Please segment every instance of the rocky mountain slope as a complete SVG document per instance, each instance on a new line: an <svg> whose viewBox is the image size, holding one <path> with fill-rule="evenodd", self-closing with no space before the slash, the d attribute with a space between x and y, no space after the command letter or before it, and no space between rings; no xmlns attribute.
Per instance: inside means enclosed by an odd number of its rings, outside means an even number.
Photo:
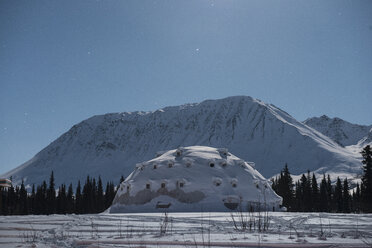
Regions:
<svg viewBox="0 0 372 248"><path fill-rule="evenodd" d="M353 124L339 118L330 118L324 114L323 116L310 118L304 121L304 125L305 124L315 129L336 142L341 145L344 146L356 145L360 141L366 138L372 130L372 125L368 126L363 125Z"/></svg>
<svg viewBox="0 0 372 248"><path fill-rule="evenodd" d="M117 181L121 175L127 176L132 170L136 163L148 160L154 157L157 151L173 149L182 146L201 145L215 147L226 147L230 152L247 161L252 161L256 163L256 169L267 178L279 172L287 162L292 173L299 174L307 171L332 172L334 176L341 175L355 176L360 170L360 158L356 155L309 126L296 120L287 113L275 106L247 96L236 96L218 100L208 100L198 103L172 107L168 107L151 112L130 112L116 113L94 116L74 126L28 161L2 176L7 177L12 176L15 182L25 179L26 184L38 183L48 179L52 170L54 171L57 185L63 182L68 183L86 179L86 175L96 176L100 175L104 181L109 180Z"/></svg>

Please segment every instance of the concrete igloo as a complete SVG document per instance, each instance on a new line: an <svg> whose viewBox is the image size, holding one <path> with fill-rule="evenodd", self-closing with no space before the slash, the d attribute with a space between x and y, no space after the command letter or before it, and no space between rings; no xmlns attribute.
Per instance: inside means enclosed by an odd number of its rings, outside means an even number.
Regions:
<svg viewBox="0 0 372 248"><path fill-rule="evenodd" d="M120 186L109 210L110 213L143 212L190 212L203 211L264 210L279 210L283 199L273 191L269 180L265 179L259 172L252 167L250 162L246 162L231 154L225 149L202 146L189 146L163 152L154 159L138 164L133 171Z"/></svg>

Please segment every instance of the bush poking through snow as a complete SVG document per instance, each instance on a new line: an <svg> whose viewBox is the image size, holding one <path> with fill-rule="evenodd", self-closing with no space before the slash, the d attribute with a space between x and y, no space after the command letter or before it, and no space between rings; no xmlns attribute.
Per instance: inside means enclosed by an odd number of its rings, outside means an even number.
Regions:
<svg viewBox="0 0 372 248"><path fill-rule="evenodd" d="M164 216L161 220L160 225L160 236L162 236L166 235L167 229L168 231L169 220L168 213L166 212L164 212Z"/></svg>

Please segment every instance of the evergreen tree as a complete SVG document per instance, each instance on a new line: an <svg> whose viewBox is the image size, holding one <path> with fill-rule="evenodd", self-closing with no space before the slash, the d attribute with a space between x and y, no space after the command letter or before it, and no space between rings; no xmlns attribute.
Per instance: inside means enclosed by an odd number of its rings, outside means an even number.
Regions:
<svg viewBox="0 0 372 248"><path fill-rule="evenodd" d="M55 188L54 177L54 173L52 170L49 182L49 187L47 191L47 214L51 214L55 213L55 207L56 197Z"/></svg>
<svg viewBox="0 0 372 248"><path fill-rule="evenodd" d="M336 205L334 199L334 192L331 181L329 173L327 176L327 182L326 186L328 197L327 199L329 204L328 205L328 211L330 212L335 209L336 209Z"/></svg>
<svg viewBox="0 0 372 248"><path fill-rule="evenodd" d="M302 202L303 198L300 183L300 181L297 181L295 184L295 196L294 201L295 203L293 208L292 206L292 210L295 211L303 211Z"/></svg>
<svg viewBox="0 0 372 248"><path fill-rule="evenodd" d="M346 213L350 213L350 204L351 204L350 200L349 187L347 177L345 180L344 178L343 189L343 212Z"/></svg>
<svg viewBox="0 0 372 248"><path fill-rule="evenodd" d="M319 204L319 211L326 212L330 211L330 210L329 206L330 202L328 195L327 188L327 181L325 176L323 173L323 178L320 184L319 197L320 197Z"/></svg>
<svg viewBox="0 0 372 248"><path fill-rule="evenodd" d="M12 184L11 187L8 188L7 195L7 203L6 203L8 210L7 208L7 212L10 216L11 215L15 214L16 204L16 195L15 190Z"/></svg>
<svg viewBox="0 0 372 248"><path fill-rule="evenodd" d="M363 169L362 182L361 189L362 207L364 212L372 212L372 153L371 149L369 145L366 145L361 152L363 158L362 162L364 166L363 165Z"/></svg>
<svg viewBox="0 0 372 248"><path fill-rule="evenodd" d="M302 197L302 206L301 211L308 212L312 211L312 205L313 205L312 201L311 184L310 173L308 170L307 177L303 174L300 180L300 184Z"/></svg>
<svg viewBox="0 0 372 248"><path fill-rule="evenodd" d="M339 177L338 176L334 192L334 198L336 206L335 210L340 213L343 211L343 189L341 181Z"/></svg>
<svg viewBox="0 0 372 248"><path fill-rule="evenodd" d="M277 194L283 198L283 203L282 205L286 207L288 211L291 211L292 209L294 193L293 188L293 180L288 169L288 167L286 163L284 168L281 172L278 179L278 177L276 177L275 181L274 179L273 188Z"/></svg>
<svg viewBox="0 0 372 248"><path fill-rule="evenodd" d="M311 185L312 203L312 211L319 211L320 206L319 190L317 181L314 172L312 175Z"/></svg>
<svg viewBox="0 0 372 248"><path fill-rule="evenodd" d="M66 213L69 213L70 214L74 212L74 203L73 188L71 183L68 188L66 203Z"/></svg>
<svg viewBox="0 0 372 248"><path fill-rule="evenodd" d="M35 186L33 183L32 188L32 189L30 197L28 199L29 214L35 214L35 209L34 211L35 205L34 207L35 202L35 198L36 194L35 190Z"/></svg>
<svg viewBox="0 0 372 248"><path fill-rule="evenodd" d="M97 187L95 178L93 178L92 181L91 198L92 204L91 213L96 213L98 212L97 207Z"/></svg>
<svg viewBox="0 0 372 248"><path fill-rule="evenodd" d="M357 183L356 189L353 194L353 211L357 213L361 212L360 211L360 207L361 205L360 203L361 199L360 190L359 184Z"/></svg>
<svg viewBox="0 0 372 248"><path fill-rule="evenodd" d="M104 211L104 200L103 187L101 178L100 175L98 179L97 194L97 212L101 212Z"/></svg>
<svg viewBox="0 0 372 248"><path fill-rule="evenodd" d="M19 214L26 215L28 214L27 195L27 192L24 185L24 181L22 180L21 186L19 192Z"/></svg>
<svg viewBox="0 0 372 248"><path fill-rule="evenodd" d="M83 206L82 201L83 201L81 193L81 186L80 181L79 179L78 184L76 189L75 198L75 213L79 214L83 213Z"/></svg>
<svg viewBox="0 0 372 248"><path fill-rule="evenodd" d="M65 214L66 212L67 199L66 194L66 188L64 184L63 184L59 187L57 199L56 212L59 214Z"/></svg>
<svg viewBox="0 0 372 248"><path fill-rule="evenodd" d="M83 201L82 204L83 210L82 208L83 213L92 213L93 202L92 191L92 185L91 180L89 176L88 175L85 183L83 187L82 196Z"/></svg>
<svg viewBox="0 0 372 248"><path fill-rule="evenodd" d="M1 202L0 207L1 205L0 211L1 215L7 215L8 213L8 191L4 188L0 188L0 195L1 193L0 197Z"/></svg>
<svg viewBox="0 0 372 248"><path fill-rule="evenodd" d="M107 182L107 184L105 194L105 208L111 207L110 206L115 196L115 188L113 183L111 182Z"/></svg>

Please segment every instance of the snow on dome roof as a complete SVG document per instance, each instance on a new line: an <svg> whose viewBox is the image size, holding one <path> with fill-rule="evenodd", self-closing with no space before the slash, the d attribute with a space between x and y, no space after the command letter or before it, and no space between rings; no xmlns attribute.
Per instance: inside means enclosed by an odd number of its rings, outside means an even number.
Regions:
<svg viewBox="0 0 372 248"><path fill-rule="evenodd" d="M233 155L223 148L215 148L203 146L189 146L163 152L160 156L153 159L136 165L134 170L121 185L126 185L130 182L129 190L118 191L110 209L110 213L127 212L149 212L164 211L163 207L159 210L158 202L166 203L167 211L231 211L233 205L236 209L239 205L243 209L256 208L278 210L282 200L272 189L268 181L248 163ZM231 199L239 199L239 201L231 205Z"/></svg>

